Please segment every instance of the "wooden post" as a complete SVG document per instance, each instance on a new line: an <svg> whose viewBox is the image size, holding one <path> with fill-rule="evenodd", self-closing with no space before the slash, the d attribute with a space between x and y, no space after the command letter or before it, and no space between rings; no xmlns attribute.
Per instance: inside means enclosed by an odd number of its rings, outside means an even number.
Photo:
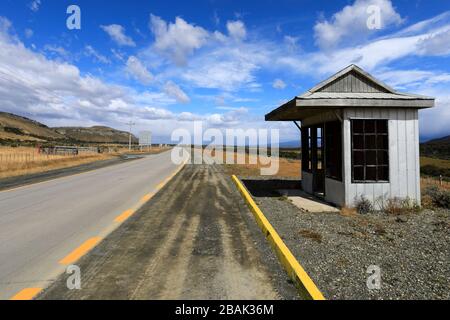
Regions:
<svg viewBox="0 0 450 320"><path fill-rule="evenodd" d="M441 174L439 177L440 186L443 186L443 177Z"/></svg>

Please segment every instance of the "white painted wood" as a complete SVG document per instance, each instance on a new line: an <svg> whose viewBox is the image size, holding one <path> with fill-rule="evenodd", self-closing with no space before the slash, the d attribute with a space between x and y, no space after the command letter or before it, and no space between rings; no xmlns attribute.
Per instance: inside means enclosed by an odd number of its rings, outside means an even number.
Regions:
<svg viewBox="0 0 450 320"><path fill-rule="evenodd" d="M417 109L386 109L374 109L370 110L357 108L347 109L343 112L344 130L343 134L344 172L343 178L345 194L343 198L346 206L353 206L355 199L363 195L368 199L378 205L379 203L378 199L399 198L408 198L420 204L420 179L418 113ZM390 179L389 183L352 183L351 178L351 142L350 119L387 119L389 131L389 151Z"/></svg>

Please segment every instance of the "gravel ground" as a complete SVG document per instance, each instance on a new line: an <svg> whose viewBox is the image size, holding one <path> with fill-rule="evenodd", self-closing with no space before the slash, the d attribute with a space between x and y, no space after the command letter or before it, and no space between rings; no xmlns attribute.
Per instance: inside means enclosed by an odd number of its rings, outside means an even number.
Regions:
<svg viewBox="0 0 450 320"><path fill-rule="evenodd" d="M50 300L59 299L89 300L166 299L233 299L255 299L259 300L286 299L299 299L298 293L282 268L230 177L225 174L220 166L210 165L188 165L146 204L121 226L104 239L101 243L77 263L81 271L81 290L68 290L66 283L68 275L63 274L37 298Z"/></svg>
<svg viewBox="0 0 450 320"><path fill-rule="evenodd" d="M340 214L318 213L307 213L300 210L286 199L267 192L254 197L261 209L296 257L316 283L327 299L450 299L450 210L427 211L399 216L391 216L383 213L361 216L362 215L346 216ZM366 283L369 276L367 268L373 265L379 266L381 271L381 288L377 290L369 290Z"/></svg>

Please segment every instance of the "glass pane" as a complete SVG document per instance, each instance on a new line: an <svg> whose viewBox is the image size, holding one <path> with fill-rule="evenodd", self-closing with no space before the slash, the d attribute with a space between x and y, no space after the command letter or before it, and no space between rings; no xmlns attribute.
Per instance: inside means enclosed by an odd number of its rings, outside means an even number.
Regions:
<svg viewBox="0 0 450 320"><path fill-rule="evenodd" d="M366 167L366 180L371 181L376 181L377 179L377 167Z"/></svg>
<svg viewBox="0 0 450 320"><path fill-rule="evenodd" d="M364 179L364 167L354 167L353 170L354 170L353 175L353 179L357 181L363 181Z"/></svg>
<svg viewBox="0 0 450 320"><path fill-rule="evenodd" d="M376 151L366 151L366 155L365 162L366 160L366 165L376 165L377 158Z"/></svg>
<svg viewBox="0 0 450 320"><path fill-rule="evenodd" d="M354 135L353 138L353 148L356 149L364 149L364 136L362 135Z"/></svg>
<svg viewBox="0 0 450 320"><path fill-rule="evenodd" d="M382 133L387 134L388 132L388 121L386 120L378 120L377 123L377 133Z"/></svg>
<svg viewBox="0 0 450 320"><path fill-rule="evenodd" d="M388 165L388 152L386 151L380 151L380 149L377 153L378 163L378 165Z"/></svg>
<svg viewBox="0 0 450 320"><path fill-rule="evenodd" d="M374 135L366 135L365 138L365 149L376 149L376 136Z"/></svg>
<svg viewBox="0 0 450 320"><path fill-rule="evenodd" d="M356 165L364 165L364 152L362 151L354 151L353 154L353 164Z"/></svg>
<svg viewBox="0 0 450 320"><path fill-rule="evenodd" d="M378 136L377 137L377 148L380 149L388 149L388 136L386 135L380 135Z"/></svg>
<svg viewBox="0 0 450 320"><path fill-rule="evenodd" d="M352 124L353 132L356 133L364 133L364 120L352 120Z"/></svg>
<svg viewBox="0 0 450 320"><path fill-rule="evenodd" d="M378 167L378 180L381 181L389 181L389 167L385 166L380 166L382 167Z"/></svg>
<svg viewBox="0 0 450 320"><path fill-rule="evenodd" d="M375 133L375 125L376 121L374 120L366 120L365 123L365 133Z"/></svg>

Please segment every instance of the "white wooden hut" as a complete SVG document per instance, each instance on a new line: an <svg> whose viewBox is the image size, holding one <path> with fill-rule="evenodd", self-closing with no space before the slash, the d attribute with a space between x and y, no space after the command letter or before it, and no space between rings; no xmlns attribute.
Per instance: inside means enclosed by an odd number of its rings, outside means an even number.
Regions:
<svg viewBox="0 0 450 320"><path fill-rule="evenodd" d="M353 206L356 200L363 196L377 206L384 200L391 198L409 199L420 205L420 179L418 110L434 107L434 98L397 92L355 65L351 65L305 93L295 98L266 115L266 121L294 121L301 130L302 154L302 188L307 192L318 196L329 202L339 206Z"/></svg>

